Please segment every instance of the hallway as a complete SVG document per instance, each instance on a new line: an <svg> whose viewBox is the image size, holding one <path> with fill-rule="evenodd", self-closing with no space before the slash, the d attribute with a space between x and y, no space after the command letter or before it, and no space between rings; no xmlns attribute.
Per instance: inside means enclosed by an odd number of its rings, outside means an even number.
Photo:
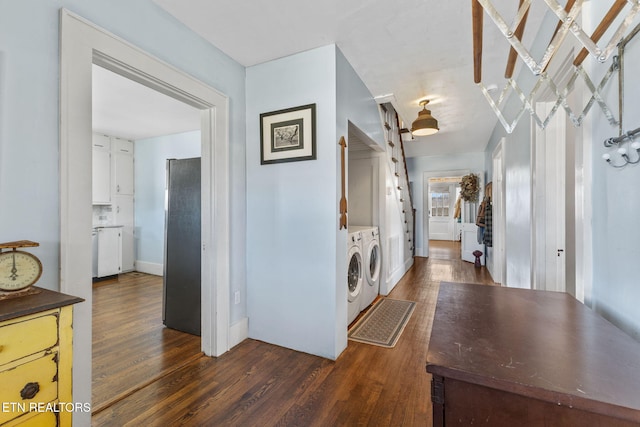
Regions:
<svg viewBox="0 0 640 427"><path fill-rule="evenodd" d="M336 361L329 360L250 339L246 340L219 358L199 357L145 386L93 416L93 426L240 425L331 426L364 425L395 426L423 426L431 424L430 377L425 370L426 355L436 299L440 281L493 284L485 268L478 268L459 259L442 259L450 248L431 258L416 258L414 265L390 294L391 298L415 301L417 306L395 348L388 349L350 341L347 348ZM128 311L127 301L115 304ZM121 357L115 351L112 355L114 362ZM158 310L161 304L160 295L156 295Z"/></svg>
<svg viewBox="0 0 640 427"><path fill-rule="evenodd" d="M435 240L429 240L429 258L432 259L459 260L461 260L461 241Z"/></svg>

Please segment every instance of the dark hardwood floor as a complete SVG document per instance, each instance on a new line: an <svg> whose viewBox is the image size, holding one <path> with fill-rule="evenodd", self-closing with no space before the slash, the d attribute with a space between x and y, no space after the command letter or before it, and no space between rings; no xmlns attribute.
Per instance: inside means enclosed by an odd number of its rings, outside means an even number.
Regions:
<svg viewBox="0 0 640 427"><path fill-rule="evenodd" d="M417 306L395 348L389 349L350 341L347 348L335 362L250 339L246 340L219 358L200 357L192 359L192 347L186 346L184 358L171 357L179 366L170 373L160 375L158 379L146 382L93 416L93 426L171 426L182 425L205 426L427 426L431 424L430 378L425 369L426 356L436 299L440 281L467 282L493 284L485 268L475 268L473 264L461 261L453 249L443 249L451 251L451 260L441 253L437 258L416 258L414 265L388 297L415 301ZM132 373L126 371L122 374L112 373L104 382L121 382ZM118 363L122 357L120 352L112 352L113 363ZM118 304L125 314L133 309L123 302ZM430 249L439 247L436 241ZM109 365L105 353L104 365ZM180 366L178 360L187 361ZM100 392L94 388L94 396Z"/></svg>
<svg viewBox="0 0 640 427"><path fill-rule="evenodd" d="M191 360L201 355L199 337L165 328L162 322L162 277L138 273L125 273L116 278L94 283L93 298L92 396L92 408L95 413Z"/></svg>
<svg viewBox="0 0 640 427"><path fill-rule="evenodd" d="M432 259L461 260L461 241L436 240L429 240L429 258Z"/></svg>

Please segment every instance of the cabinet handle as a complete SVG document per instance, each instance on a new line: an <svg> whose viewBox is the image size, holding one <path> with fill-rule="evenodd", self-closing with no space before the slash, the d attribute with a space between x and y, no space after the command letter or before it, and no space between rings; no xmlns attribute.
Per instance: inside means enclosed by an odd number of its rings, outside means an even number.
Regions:
<svg viewBox="0 0 640 427"><path fill-rule="evenodd" d="M29 399L33 399L39 391L39 384L36 382L28 382L23 388L20 393L22 399L25 400Z"/></svg>
<svg viewBox="0 0 640 427"><path fill-rule="evenodd" d="M120 190L120 185L117 185L117 191L119 194Z"/></svg>

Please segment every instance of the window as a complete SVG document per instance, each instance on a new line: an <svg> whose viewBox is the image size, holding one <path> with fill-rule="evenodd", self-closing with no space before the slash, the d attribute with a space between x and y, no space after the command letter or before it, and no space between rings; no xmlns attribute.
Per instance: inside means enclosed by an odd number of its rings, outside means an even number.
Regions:
<svg viewBox="0 0 640 427"><path fill-rule="evenodd" d="M442 189L430 192L431 202L431 217L448 217L450 214L450 193L448 189Z"/></svg>

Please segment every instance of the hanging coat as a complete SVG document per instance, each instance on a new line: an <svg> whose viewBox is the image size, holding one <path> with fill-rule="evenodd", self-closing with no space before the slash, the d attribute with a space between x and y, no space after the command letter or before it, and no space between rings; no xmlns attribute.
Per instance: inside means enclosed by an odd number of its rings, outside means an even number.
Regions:
<svg viewBox="0 0 640 427"><path fill-rule="evenodd" d="M484 222L486 205L488 204L487 200L486 199L481 202L477 215L476 220L476 225L480 227L484 227L485 226Z"/></svg>
<svg viewBox="0 0 640 427"><path fill-rule="evenodd" d="M488 202L485 208L484 223L485 227L483 236L484 244L488 247L492 247L492 206L490 202Z"/></svg>

